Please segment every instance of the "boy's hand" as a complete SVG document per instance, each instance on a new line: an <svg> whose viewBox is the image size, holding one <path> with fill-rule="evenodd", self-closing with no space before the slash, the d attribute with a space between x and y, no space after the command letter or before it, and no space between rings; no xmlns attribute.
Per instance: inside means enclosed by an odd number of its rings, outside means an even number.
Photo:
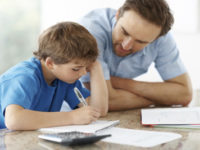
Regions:
<svg viewBox="0 0 200 150"><path fill-rule="evenodd" d="M97 60L91 64L87 69L88 72L90 72L94 70L99 68L100 66L101 68L100 62L99 64L98 60Z"/></svg>
<svg viewBox="0 0 200 150"><path fill-rule="evenodd" d="M72 110L73 115L72 119L73 118L74 125L75 124L88 124L92 122L97 120L100 116L100 112L96 109L90 106L86 106L79 108L73 111Z"/></svg>

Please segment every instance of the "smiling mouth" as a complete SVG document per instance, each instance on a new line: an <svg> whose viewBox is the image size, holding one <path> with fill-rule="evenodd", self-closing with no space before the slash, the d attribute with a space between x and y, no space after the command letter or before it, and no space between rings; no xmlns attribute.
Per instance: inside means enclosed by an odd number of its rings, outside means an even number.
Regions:
<svg viewBox="0 0 200 150"><path fill-rule="evenodd" d="M123 49L123 47L121 45L117 45L116 47L116 51L123 54L128 54L132 51L129 49L130 50Z"/></svg>
<svg viewBox="0 0 200 150"><path fill-rule="evenodd" d="M122 45L120 43L117 43L113 44L114 49L114 53L117 55L121 57L126 56L130 54L132 50L131 49L127 50L123 49Z"/></svg>
<svg viewBox="0 0 200 150"><path fill-rule="evenodd" d="M119 51L125 53L130 53L131 50L126 50L122 48L119 48Z"/></svg>

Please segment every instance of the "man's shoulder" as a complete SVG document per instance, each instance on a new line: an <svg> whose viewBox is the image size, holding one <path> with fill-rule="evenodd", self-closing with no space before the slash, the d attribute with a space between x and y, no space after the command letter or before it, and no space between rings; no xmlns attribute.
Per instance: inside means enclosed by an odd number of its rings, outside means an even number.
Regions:
<svg viewBox="0 0 200 150"><path fill-rule="evenodd" d="M100 9L96 9L91 11L87 14L78 20L78 22L87 28L90 28L95 26L95 27L99 28L102 27L100 28L107 27L105 28L110 27L112 26L112 22L115 17L116 11L116 10L109 8L98 8Z"/></svg>
<svg viewBox="0 0 200 150"><path fill-rule="evenodd" d="M91 11L87 14L86 13L85 17L88 16L86 17L91 16L91 17L94 16L100 16L101 18L101 16L105 18L108 17L108 18L111 17L115 16L116 12L116 10L111 8L97 8L99 9L95 9ZM94 17L93 19L95 19Z"/></svg>
<svg viewBox="0 0 200 150"><path fill-rule="evenodd" d="M90 12L79 20L79 23L89 30L89 31L96 39L104 41L105 40L110 40L111 36L111 33L115 23L116 22L115 19L116 10L109 8L103 8L99 9L96 9Z"/></svg>

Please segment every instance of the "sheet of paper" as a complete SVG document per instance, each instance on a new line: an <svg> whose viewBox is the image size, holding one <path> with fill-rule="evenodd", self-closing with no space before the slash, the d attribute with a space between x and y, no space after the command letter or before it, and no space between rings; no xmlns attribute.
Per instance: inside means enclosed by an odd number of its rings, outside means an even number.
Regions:
<svg viewBox="0 0 200 150"><path fill-rule="evenodd" d="M180 134L168 132L160 132L154 131L138 130L128 129L122 128L115 127L104 130L103 130L97 133L98 134L110 134L113 136L104 139L101 141L108 142L118 144L123 144L132 146L143 147L151 147L168 142L175 140L182 137Z"/></svg>
<svg viewBox="0 0 200 150"><path fill-rule="evenodd" d="M146 109L142 109L141 113L142 119L142 124L200 124L200 107L188 107L186 108L158 108Z"/></svg>
<svg viewBox="0 0 200 150"><path fill-rule="evenodd" d="M39 129L39 131L44 132L55 132L53 133L67 132L76 131L90 133L94 133L100 130L102 130L109 127L114 126L118 124L119 124L119 120L112 121L102 120L98 120L90 124L86 125L77 125L65 126L55 127L47 128L43 128Z"/></svg>

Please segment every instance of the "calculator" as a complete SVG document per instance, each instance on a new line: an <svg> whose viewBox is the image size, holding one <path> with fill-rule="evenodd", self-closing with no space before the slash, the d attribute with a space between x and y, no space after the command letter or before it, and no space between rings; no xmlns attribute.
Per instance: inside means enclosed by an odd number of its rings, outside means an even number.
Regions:
<svg viewBox="0 0 200 150"><path fill-rule="evenodd" d="M42 134L38 136L41 140L42 139L54 142L63 144L68 145L80 145L94 143L104 138L112 136L110 134L98 135L91 133L87 133L74 131L72 132L56 133Z"/></svg>

